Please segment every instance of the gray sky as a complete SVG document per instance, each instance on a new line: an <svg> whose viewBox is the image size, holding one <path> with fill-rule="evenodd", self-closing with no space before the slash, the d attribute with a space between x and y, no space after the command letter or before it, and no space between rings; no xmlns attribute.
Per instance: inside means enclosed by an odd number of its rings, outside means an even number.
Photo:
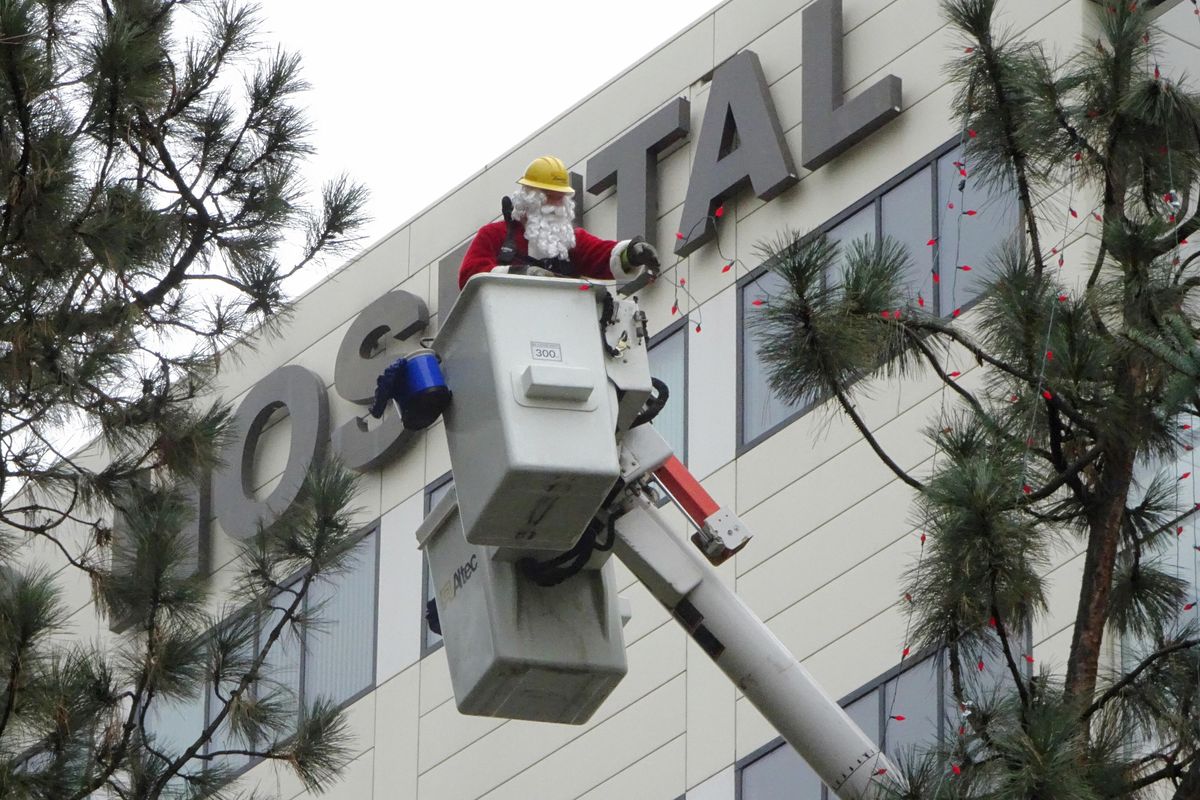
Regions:
<svg viewBox="0 0 1200 800"><path fill-rule="evenodd" d="M489 162L713 8L720 0L608 0L590 3L561 0L382 2L375 0L261 0L266 40L302 54L312 91L306 96L315 128L316 155L306 172L314 186L344 170L371 188L371 223L364 244L377 240ZM540 93L518 90L518 83L541 70L546 86Z"/></svg>

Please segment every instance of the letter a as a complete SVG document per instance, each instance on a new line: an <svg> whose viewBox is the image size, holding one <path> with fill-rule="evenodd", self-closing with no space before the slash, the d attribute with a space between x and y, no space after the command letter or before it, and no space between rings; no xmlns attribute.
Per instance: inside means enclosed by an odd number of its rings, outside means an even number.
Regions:
<svg viewBox="0 0 1200 800"><path fill-rule="evenodd" d="M798 178L782 132L759 60L755 53L746 49L720 65L714 72L691 173L679 230L682 235L675 247L676 255L686 256L713 237L716 229L711 215L719 205L749 184L762 200L770 200L797 182Z"/></svg>

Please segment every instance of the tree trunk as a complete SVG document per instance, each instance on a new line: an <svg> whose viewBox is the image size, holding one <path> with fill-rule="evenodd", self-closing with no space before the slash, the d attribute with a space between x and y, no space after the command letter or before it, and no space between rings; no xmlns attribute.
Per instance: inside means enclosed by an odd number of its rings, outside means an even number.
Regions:
<svg viewBox="0 0 1200 800"><path fill-rule="evenodd" d="M1132 479L1134 452L1127 447L1106 453L1104 470L1095 491L1094 505L1089 512L1089 536L1079 600L1067 670L1065 689L1067 695L1086 705L1094 694L1108 606L1120 537L1122 519L1128 490Z"/></svg>

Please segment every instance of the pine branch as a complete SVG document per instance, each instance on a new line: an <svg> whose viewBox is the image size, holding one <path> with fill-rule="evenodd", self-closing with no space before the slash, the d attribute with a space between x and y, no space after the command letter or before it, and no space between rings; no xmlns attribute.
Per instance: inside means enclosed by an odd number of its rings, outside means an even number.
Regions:
<svg viewBox="0 0 1200 800"><path fill-rule="evenodd" d="M201 200L192 193L189 185L178 169L158 130L151 124L144 112L138 112L139 122L144 132L154 147L167 173L180 196L195 213L194 229L188 239L188 245L182 254L177 258L157 285L145 292L136 292L136 305L143 309L161 304L169 292L180 284L187 270L201 252L207 240L212 220L209 212Z"/></svg>
<svg viewBox="0 0 1200 800"><path fill-rule="evenodd" d="M1057 410L1052 406L1048 406L1047 420L1050 444L1051 460L1059 474L1065 474L1070 473L1063 450L1063 427ZM1087 491L1076 472L1071 473L1066 483L1079 503L1086 504L1088 497Z"/></svg>
<svg viewBox="0 0 1200 800"><path fill-rule="evenodd" d="M290 761L290 754L285 752L252 750L248 749L226 749L194 755L194 760L210 761L229 756L240 756L270 760Z"/></svg>
<svg viewBox="0 0 1200 800"><path fill-rule="evenodd" d="M1125 784L1119 788L1120 796L1131 797L1141 790L1165 780L1177 780L1184 770L1190 767L1189 774L1195 773L1200 765L1200 750L1175 763L1169 763L1163 769L1150 773L1135 781ZM1181 795L1180 791L1185 788L1187 784L1179 783L1176 793L1172 796L1172 800L1195 800L1194 789L1189 789L1187 793Z"/></svg>
<svg viewBox="0 0 1200 800"><path fill-rule="evenodd" d="M1011 160L1023 215L1025 219L1030 249L1035 265L1035 275L1040 277L1045 270L1040 239L1028 173L1028 157L1019 141L1010 97L1003 78L1001 65L990 28L986 35L978 38L979 51L985 66L984 72L996 97L1004 145Z"/></svg>
<svg viewBox="0 0 1200 800"><path fill-rule="evenodd" d="M1159 661L1181 651L1200 645L1200 638L1182 640L1162 648L1149 655L1112 686L1086 709L1081 716L1081 720L1086 721L1109 702L1120 695L1123 690L1135 681L1146 670Z"/></svg>
<svg viewBox="0 0 1200 800"><path fill-rule="evenodd" d="M1073 462L1039 489L1031 492L1023 497L1019 504L1028 505L1051 496L1056 490L1072 481L1086 467L1097 460L1105 452L1102 446L1096 445Z"/></svg>
<svg viewBox="0 0 1200 800"><path fill-rule="evenodd" d="M991 612L996 622L996 630L1006 662L1008 668L1013 678L1021 703L1021 715L1023 724L1028 725L1026 712L1030 705L1030 698L1029 693L1024 683L1024 678L1011 650L1005 625L996 601L996 576L994 571L991 577L991 593L992 599Z"/></svg>
<svg viewBox="0 0 1200 800"><path fill-rule="evenodd" d="M11 45L0 48L5 57L5 76L8 83L11 96L11 102L16 113L21 134L21 152L18 162L15 185L8 188L0 230L0 247L7 247L9 240L9 233L14 213L14 199L20 200L24 198L31 163L33 146L32 139L32 118L25 87L14 59L14 49Z"/></svg>
<svg viewBox="0 0 1200 800"><path fill-rule="evenodd" d="M1182 781L1178 782L1177 789L1171 800L1196 800L1200 795L1200 759L1196 752L1189 759L1191 763ZM1178 770L1171 777L1178 776Z"/></svg>
<svg viewBox="0 0 1200 800"><path fill-rule="evenodd" d="M926 489L924 484L912 477L897 464L883 449L869 429L853 407L841 386L833 383L832 389L843 411L849 417L864 439L880 459L898 478L911 487L922 492Z"/></svg>
<svg viewBox="0 0 1200 800"><path fill-rule="evenodd" d="M137 718L144 693L148 688L152 669L156 659L158 626L157 621L161 599L156 593L152 596L144 632L147 637L146 649L130 703L130 709L121 729L122 734L112 754L98 776L82 782L83 786L70 796L69 800L84 800L94 792L105 786L111 777L124 766L125 759L132 736L137 728ZM98 755L94 759L99 763L103 763Z"/></svg>
<svg viewBox="0 0 1200 800"><path fill-rule="evenodd" d="M2 739L15 706L18 689L17 683L21 673L22 660L19 651L14 651L10 663L4 707L0 715L0 739Z"/></svg>
<svg viewBox="0 0 1200 800"><path fill-rule="evenodd" d="M909 328L905 328L904 332L908 340L920 351L944 385L966 400L981 418L990 420L990 417L976 397L948 375L938 361L936 356L919 335Z"/></svg>
<svg viewBox="0 0 1200 800"><path fill-rule="evenodd" d="M931 331L949 338L969 351L978 362L988 364L1034 388L1038 387L1040 382L1035 376L994 356L952 326L933 319L923 319L910 316L903 321L903 325L917 329ZM1074 409L1057 393L1053 393L1047 402L1078 426L1095 435L1097 431L1093 423Z"/></svg>

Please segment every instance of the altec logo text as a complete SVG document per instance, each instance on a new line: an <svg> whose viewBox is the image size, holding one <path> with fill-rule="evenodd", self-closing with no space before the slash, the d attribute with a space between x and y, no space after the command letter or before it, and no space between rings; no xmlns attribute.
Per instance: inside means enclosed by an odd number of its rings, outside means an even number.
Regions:
<svg viewBox="0 0 1200 800"><path fill-rule="evenodd" d="M463 588L479 568L478 554L472 554L469 559L456 569L451 578L444 582L437 594L439 604L444 608L455 598L459 590Z"/></svg>
<svg viewBox="0 0 1200 800"><path fill-rule="evenodd" d="M393 406L377 425L355 417L330 434L326 391L321 377L302 367L292 364L275 370L252 388L235 412L235 438L226 454L226 467L214 476L211 495L202 488L195 493L201 505L197 545L206 548L210 502L230 535L249 537L260 523L270 524L295 501L309 466L332 444L335 454L351 468L364 473L387 465L412 444L415 434L405 430ZM745 49L713 70L706 109L698 137L675 252L685 256L712 239L716 232L711 215L719 205L748 186L762 200L772 200L798 180L757 55ZM901 80L890 74L848 102L843 101L841 0L817 0L802 10L802 66L803 166L816 170L900 113ZM587 162L587 189L595 194L617 187L617 237L624 238L654 230L657 214L657 162L662 153L690 136L689 102L679 97L631 129ZM335 364L334 388L341 397L363 407L371 404L376 377L394 357L383 344L387 338L407 340L426 329L430 318L425 302L410 293L395 290L373 302L357 316L342 341ZM269 418L284 406L292 419L290 449L283 477L266 499L258 499L251 481L258 441Z"/></svg>

